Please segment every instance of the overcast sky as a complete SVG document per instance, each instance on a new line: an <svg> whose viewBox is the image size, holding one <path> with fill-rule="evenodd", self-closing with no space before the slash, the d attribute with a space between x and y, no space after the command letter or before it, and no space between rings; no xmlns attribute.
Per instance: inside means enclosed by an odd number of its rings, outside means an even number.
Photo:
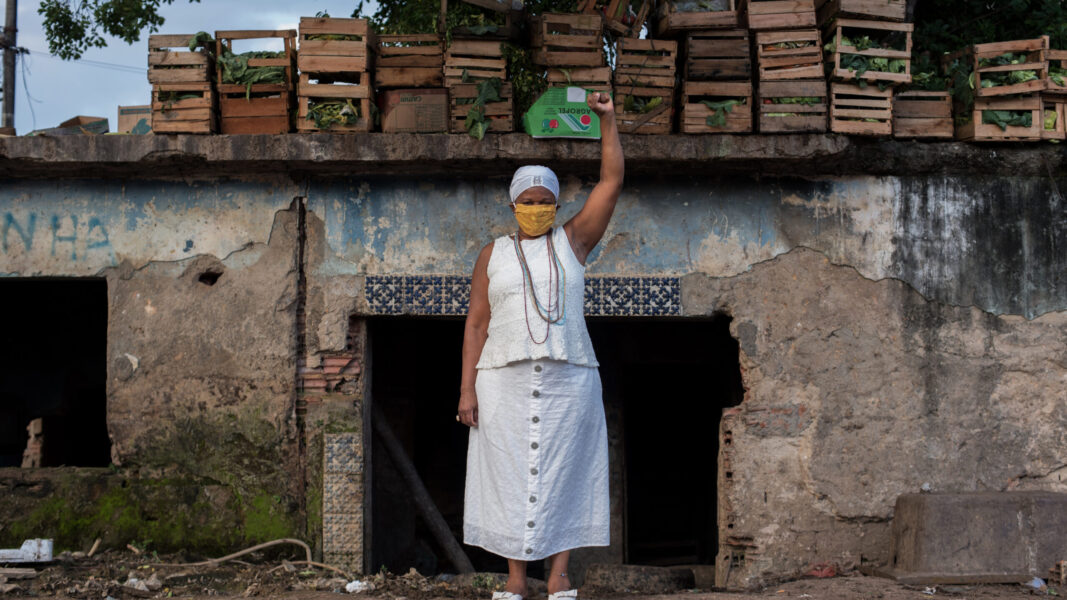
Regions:
<svg viewBox="0 0 1067 600"><path fill-rule="evenodd" d="M66 61L50 56L38 10L39 0L18 0L18 45L30 49L29 57L20 56L16 71L16 130L19 135L38 129L57 126L61 122L75 115L109 117L111 132L117 129L117 106L149 104L150 86L147 80L147 32L143 32L140 41L130 45L111 37L107 48L87 50L80 61ZM175 0L174 4L161 6L161 15L166 19L158 33L190 34L201 30L208 31L240 29L298 29L299 18L324 10L336 17L349 17L359 0L203 0L199 3L190 3L186 0ZM365 2L364 12L374 13L376 2ZM254 49L237 46L236 51ZM27 88L33 102L27 100Z"/></svg>

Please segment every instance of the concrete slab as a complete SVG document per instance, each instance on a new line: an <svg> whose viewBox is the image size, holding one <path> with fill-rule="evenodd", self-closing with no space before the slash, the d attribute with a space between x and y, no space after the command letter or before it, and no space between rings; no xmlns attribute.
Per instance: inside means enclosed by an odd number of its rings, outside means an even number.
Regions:
<svg viewBox="0 0 1067 600"><path fill-rule="evenodd" d="M920 584L961 583L1025 582L1036 576L1045 577L1053 565L1067 556L1067 494L1046 492L977 492L944 494L909 494L898 497L893 517L890 566L884 573L902 582Z"/></svg>

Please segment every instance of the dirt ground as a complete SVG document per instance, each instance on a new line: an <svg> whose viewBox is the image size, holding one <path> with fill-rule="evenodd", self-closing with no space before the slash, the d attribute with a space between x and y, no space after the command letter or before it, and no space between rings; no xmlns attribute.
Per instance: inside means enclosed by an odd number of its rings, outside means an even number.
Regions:
<svg viewBox="0 0 1067 600"><path fill-rule="evenodd" d="M329 600L341 595L364 596L371 600L426 600L445 598L478 600L490 598L492 590L500 588L501 576L488 574L423 576L413 571L402 575L382 573L360 578L372 588L352 595L344 591L345 585L352 579L325 569L291 564L281 559L250 555L248 562L234 561L219 565L197 566L164 566L159 563L188 563L192 558L178 555L160 556L107 550L92 557L63 555L51 565L35 567L35 577L0 582L0 596L116 600L136 598L283 598L291 600ZM653 596L583 588L579 592L579 598L603 600L737 600L749 598L805 598L831 600L873 599L886 600L924 599L942 597L957 599L1017 599L1035 595L1058 595L1054 588L1038 593L1018 584L911 586L884 579L852 573L834 577L801 579L746 593L699 590ZM544 598L543 586L532 582L533 598ZM143 586L130 580L140 580Z"/></svg>

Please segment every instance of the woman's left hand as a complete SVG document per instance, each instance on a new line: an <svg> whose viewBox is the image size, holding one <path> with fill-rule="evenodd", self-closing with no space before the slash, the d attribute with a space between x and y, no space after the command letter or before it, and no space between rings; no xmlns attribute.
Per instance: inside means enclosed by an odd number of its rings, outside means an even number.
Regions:
<svg viewBox="0 0 1067 600"><path fill-rule="evenodd" d="M587 104L594 113L600 118L604 118L610 115L614 117L614 107L612 97L606 92L590 92L587 96Z"/></svg>

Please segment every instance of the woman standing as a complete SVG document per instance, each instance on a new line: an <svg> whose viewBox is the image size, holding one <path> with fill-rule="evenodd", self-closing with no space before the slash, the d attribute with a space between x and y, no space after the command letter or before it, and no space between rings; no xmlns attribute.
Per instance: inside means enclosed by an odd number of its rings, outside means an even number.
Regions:
<svg viewBox="0 0 1067 600"><path fill-rule="evenodd" d="M485 245L475 264L463 346L463 371L457 419L470 428L465 490L464 541L509 559L509 576L505 592L494 593L494 599L512 600L527 596L526 561L549 558L550 574L547 584L551 600L576 596L566 573L571 548L608 545L610 521L607 436L598 366L583 318L585 259L604 235L623 183L624 161L611 98L607 93L590 93L586 103L601 118L601 177L580 211L562 227L552 228L558 206L559 184L554 172L544 167L526 166L515 172L510 188L511 207L519 224L518 231Z"/></svg>

